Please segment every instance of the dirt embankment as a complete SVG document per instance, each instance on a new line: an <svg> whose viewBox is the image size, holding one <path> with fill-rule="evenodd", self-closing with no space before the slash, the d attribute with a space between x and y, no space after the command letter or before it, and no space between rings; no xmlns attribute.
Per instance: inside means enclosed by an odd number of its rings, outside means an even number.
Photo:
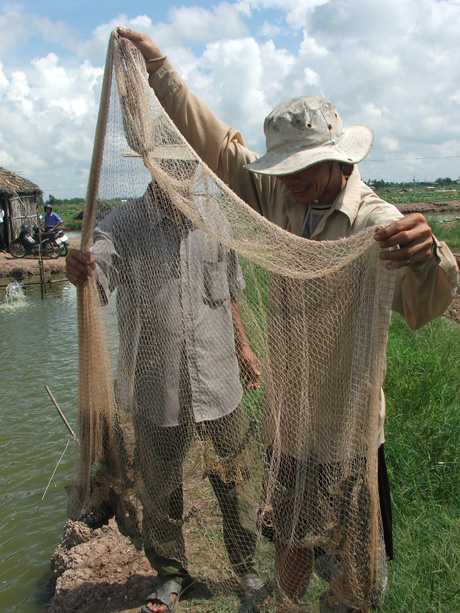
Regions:
<svg viewBox="0 0 460 613"><path fill-rule="evenodd" d="M156 581L149 564L143 553L135 549L128 539L119 533L114 520L110 520L108 525L96 530L91 531L85 524L68 520L65 525L61 542L52 557L51 566L53 575L52 586L55 592L47 613L111 613L138 613L146 598L155 588Z"/></svg>
<svg viewBox="0 0 460 613"><path fill-rule="evenodd" d="M0 277L17 277L25 279L29 276L39 276L40 272L38 259L33 257L15 258L8 253L0 252ZM43 260L44 271L47 278L51 275L61 275L65 273L65 257L60 257L56 259L50 259L48 258ZM81 240L77 237L68 240L71 248L78 248ZM5 279L6 284L9 281Z"/></svg>
<svg viewBox="0 0 460 613"><path fill-rule="evenodd" d="M416 212L426 213L435 212L446 212L453 211L458 212L460 217L460 200L453 200L443 203L422 202L414 203L399 203L394 205L404 214Z"/></svg>

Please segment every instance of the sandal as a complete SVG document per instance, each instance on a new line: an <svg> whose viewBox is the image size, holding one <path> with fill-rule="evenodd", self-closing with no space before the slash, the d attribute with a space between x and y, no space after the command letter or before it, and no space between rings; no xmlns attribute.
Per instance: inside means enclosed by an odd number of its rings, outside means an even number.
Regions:
<svg viewBox="0 0 460 613"><path fill-rule="evenodd" d="M146 605L150 603L151 604L167 605L167 612L173 613L177 609L181 595L185 593L190 586L187 582L184 586L172 579L168 580L159 581L157 588L146 599L145 605L141 609L140 613L153 613ZM177 596L175 600L171 600L171 594L176 594Z"/></svg>
<svg viewBox="0 0 460 613"><path fill-rule="evenodd" d="M258 611L267 604L269 597L273 594L274 588L271 583L266 583L259 577L249 577L242 580L240 584L240 590L242 597L242 603L238 609L238 613L250 613Z"/></svg>

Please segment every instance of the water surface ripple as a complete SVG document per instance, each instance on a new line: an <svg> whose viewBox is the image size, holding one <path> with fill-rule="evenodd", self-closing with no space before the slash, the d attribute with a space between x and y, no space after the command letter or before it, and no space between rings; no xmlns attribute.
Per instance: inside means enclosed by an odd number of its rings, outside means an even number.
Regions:
<svg viewBox="0 0 460 613"><path fill-rule="evenodd" d="M1 418L0 439L0 606L2 613L21 610L30 613L41 613L49 602L50 557L59 541L66 518L66 494L64 489L70 479L75 445L72 440L43 499L46 488L70 437L44 387L48 386L71 425L75 427L77 384L77 359L78 351L76 313L76 291L72 285L67 282L53 284L45 300L41 300L39 286L26 286L25 297L17 302L6 303L4 289L0 295L0 363L2 379L0 413Z"/></svg>

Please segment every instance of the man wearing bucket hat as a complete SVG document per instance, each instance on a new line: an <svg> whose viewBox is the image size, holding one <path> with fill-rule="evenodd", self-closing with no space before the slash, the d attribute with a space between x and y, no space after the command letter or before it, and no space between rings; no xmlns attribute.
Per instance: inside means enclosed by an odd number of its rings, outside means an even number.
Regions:
<svg viewBox="0 0 460 613"><path fill-rule="evenodd" d="M265 120L267 153L261 157L245 147L241 134L217 118L203 101L196 97L158 47L147 35L119 27L119 34L133 42L144 56L150 84L168 114L188 141L210 168L243 199L261 214L291 232L317 240L337 239L354 234L368 226L378 226L375 237L382 248L380 256L391 268L405 268L399 282L399 290L403 289L405 273L411 278L417 273L417 292L402 296L401 291L395 293L394 310L402 313L412 328L417 328L442 313L452 297L456 274L455 262L448 248L434 238L424 216L418 213L403 216L396 207L382 200L362 182L356 164L365 158L373 144L373 131L363 124L344 127L333 102L318 96L305 96L288 100L276 107ZM398 247L389 252L387 247ZM309 211L313 207L313 216Z"/></svg>
<svg viewBox="0 0 460 613"><path fill-rule="evenodd" d="M261 158L245 147L241 134L216 117L205 103L195 96L158 47L147 35L120 27L119 34L133 42L145 58L150 84L164 108L184 136L208 166L256 211L290 232L314 240L332 240L350 236L367 227L376 226L375 237L382 249L380 256L389 268L399 269L392 308L403 315L411 328L416 329L443 313L453 298L458 282L458 269L454 258L447 246L434 237L423 215L416 213L404 216L392 205L382 200L362 181L356 164L365 158L373 145L372 129L362 125L344 127L337 110L331 101L319 96L306 96L290 99L277 106L264 121L267 151ZM303 548L293 546L287 556L278 556L278 587L293 602L302 598L312 567L312 555ZM392 556L390 498L387 484L380 489L382 518L385 525L385 545L388 558ZM379 481L387 482L383 452L385 407L382 394L379 435ZM330 608L324 598L320 610L344 613L353 610L339 603ZM283 546L276 543L277 554ZM292 572L302 567L304 573Z"/></svg>
<svg viewBox="0 0 460 613"><path fill-rule="evenodd" d="M85 283L93 270L96 275L102 303L106 303L117 288L117 309L120 344L119 354L124 358L124 374L117 378L117 406L133 415L137 457L144 487L142 495L142 539L146 556L158 576L158 585L142 608L142 613L175 611L181 595L195 582L188 572L182 526L183 512L182 466L192 438L192 421L198 438L212 442L219 462L208 466L208 476L222 512L224 540L232 567L241 580L240 589L243 599L250 599L263 585L253 564L257 536L256 510L251 502L251 466L245 443L250 428L242 402L241 376L246 390L257 388L260 378L260 363L250 347L239 316L236 294L245 287L235 252L221 244L196 227L177 209L156 181L152 181L143 196L114 209L99 222L94 231L94 243L88 254L74 248L67 256L66 271L69 280L76 285ZM196 162L188 159L181 147L167 146L155 149L162 164L182 165L182 177L196 170ZM232 456L233 475L225 474L226 458ZM195 368L199 370L199 377L188 374ZM225 382L219 375L222 367L226 373Z"/></svg>

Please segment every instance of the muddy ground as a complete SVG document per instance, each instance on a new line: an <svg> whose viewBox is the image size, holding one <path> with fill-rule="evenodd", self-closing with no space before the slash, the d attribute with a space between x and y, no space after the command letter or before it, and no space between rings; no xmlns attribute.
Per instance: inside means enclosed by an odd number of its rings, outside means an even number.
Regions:
<svg viewBox="0 0 460 613"><path fill-rule="evenodd" d="M51 560L51 567L53 575L52 586L56 591L47 613L93 613L134 612L138 613L146 598L155 588L155 578L143 553L135 549L128 539L120 535L113 519L108 525L92 531L84 524L68 520L65 525L61 541Z"/></svg>
<svg viewBox="0 0 460 613"><path fill-rule="evenodd" d="M416 203L399 203L394 205L403 213L406 214L406 213L419 212L424 213L437 212L460 211L460 204L460 200L451 200L451 201L444 203L418 202ZM460 212L458 213L460 217Z"/></svg>

